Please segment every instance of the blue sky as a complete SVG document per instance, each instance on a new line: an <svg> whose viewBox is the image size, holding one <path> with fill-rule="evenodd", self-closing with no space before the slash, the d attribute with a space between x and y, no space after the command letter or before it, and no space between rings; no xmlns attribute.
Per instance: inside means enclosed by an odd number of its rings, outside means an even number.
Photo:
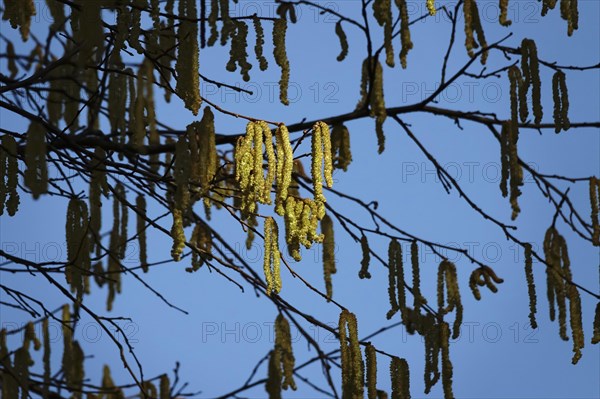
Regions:
<svg viewBox="0 0 600 399"><path fill-rule="evenodd" d="M471 255L490 264L505 281L496 295L482 289L482 301L473 300L467 281L474 266L464 258L448 256L457 264L465 313L461 336L450 348L454 369L454 393L461 398L599 398L600 351L590 343L594 299L582 293L586 348L578 366L571 365L571 342L560 341L557 324L549 322L543 265L534 263L538 300L538 330L531 330L528 323L528 300L522 251L506 240L502 232L474 212L454 190L447 196L431 165L391 117L385 124L386 151L378 156L373 120L350 121L353 161L347 173L336 171L334 188L379 204L378 211L399 227L422 238L468 248ZM169 308L130 276L124 276L123 294L117 297L112 315L134 318L119 323L133 341L147 377L172 370L177 360L181 363L180 380L190 382L190 391L202 391L198 398L215 397L243 385L252 368L273 346L271 330L277 310L247 287L245 293L206 267L193 274L185 273L186 261L161 265L142 277L174 304L190 312L187 316ZM289 124L353 111L359 98L360 65L365 56L365 42L356 29L344 24L351 45L348 57L342 64L335 61L340 47L334 34L335 20L308 7L297 11L299 22L288 27L288 54L291 62L290 107L278 104L278 71L271 57L269 70L261 73L254 61L250 82L243 82L238 74L224 71L228 49L210 48L200 52L201 72L212 79L224 81L254 91L253 97L219 90L204 82L201 90L207 99L235 112ZM417 136L457 180L472 199L493 216L510 224L510 204L499 191L499 145L486 128L464 121L460 131L450 119L423 114L401 116ZM497 1L478 1L488 43L515 32L504 44L517 48L524 36L536 40L540 59L564 65L594 65L600 60L599 30L600 2L579 1L579 29L568 39L558 7L542 18L538 1L510 1L509 16L514 25L507 29L496 24ZM361 249L335 223L337 274L333 275L334 298L356 314L361 337L388 323L387 270L372 259L370 280L359 280ZM408 55L408 70L384 68L386 106L394 106L418 102L436 89L450 28L448 20L440 14L411 26L414 48ZM13 218L1 217L0 240L3 249L34 261L65 260L64 228L66 203L59 199L43 197L38 202L22 194L20 212ZM520 156L529 161L535 170L574 177L600 176L600 137L597 129L578 129L555 135L553 130L521 130L519 145ZM509 118L508 78L503 76L482 81L466 77L459 80L440 96L438 105L460 110L481 110ZM540 247L554 210L526 172L516 236ZM83 319L76 337L85 343L87 377L99 382L103 363L111 365L115 382L130 383L119 362L116 348L91 320ZM597 121L600 117L600 76L597 71L567 73L571 121ZM423 397L423 345L420 336L409 336L400 326L376 337L372 342L378 348L406 358L411 366L412 397ZM574 280L598 293L598 252L559 222L558 229L568 241ZM340 309L312 295L303 284L284 270L282 296L295 306L336 326ZM227 212L213 212L213 226L262 274L262 247L258 240L249 252L244 247L245 235ZM58 292L38 276L0 274L2 285L21 287L40 296L52 310L64 303ZM317 288L324 288L319 245L303 252L303 260L291 266ZM180 130L196 119L176 99L169 104L161 104L158 113L168 125ZM421 246L422 291L434 303L438 259ZM148 236L150 260L168 259L172 240L153 231ZM372 227L369 216L348 202L329 194L329 203L364 226ZM552 122L551 70L541 67L544 122ZM460 17L458 38L449 62L450 75L467 61ZM243 132L245 121L216 113L217 133ZM589 217L588 184L575 184L569 192L582 214ZM231 11L239 16L254 8L273 16L274 4L260 1L240 1ZM326 351L340 346L327 331L304 324ZM360 1L318 3L352 16L359 15ZM293 341L297 365L316 355L301 338ZM2 306L2 327L14 326L27 320L22 314ZM388 359L379 356L378 388L389 391ZM298 392L284 392L289 398L318 398L322 395L300 381ZM88 305L103 313L107 289L95 288ZM0 109L2 127L25 130L23 121ZM323 388L320 366L313 364L300 373ZM503 54L490 54L487 70L508 64ZM388 241L369 236L372 248L385 257ZM409 2L411 20L425 12L425 1ZM137 266L137 247L132 244L125 261L127 266ZM266 397L263 385L244 393L249 397ZM2 35L15 36L6 22L2 22ZM42 33L46 23L42 18L32 29ZM441 382L428 397L442 397ZM257 379L267 375L265 364L258 370ZM470 72L479 73L481 64L475 62ZM104 226L111 226L110 214L105 213ZM271 53L269 33L265 53ZM58 363L61 350L53 351ZM170 217L162 225L170 228ZM308 151L304 146L295 155Z"/></svg>

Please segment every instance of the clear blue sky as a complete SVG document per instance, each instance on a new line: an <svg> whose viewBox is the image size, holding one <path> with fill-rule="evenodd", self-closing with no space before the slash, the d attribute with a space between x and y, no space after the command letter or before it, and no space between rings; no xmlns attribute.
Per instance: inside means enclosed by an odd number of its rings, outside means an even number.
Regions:
<svg viewBox="0 0 600 399"><path fill-rule="evenodd" d="M348 122L354 159L347 173L335 172L335 188L368 201L378 200L380 213L408 232L440 243L468 248L471 255L490 264L505 281L496 295L482 289L482 302L473 300L467 282L473 267L465 258L450 258L457 264L465 313L462 334L450 348L454 371L454 393L461 398L599 398L600 347L589 345L595 300L582 293L586 348L578 366L571 365L571 342L560 341L557 324L549 322L543 265L534 263L538 300L538 330L531 330L528 323L528 300L522 251L506 240L501 231L482 219L454 191L447 196L426 158L391 119L385 123L386 151L378 156L373 120ZM117 297L111 316L132 316L133 322L119 322L133 341L147 377L172 370L176 361L181 362L180 379L190 383L190 391L202 391L198 398L215 397L243 384L255 363L273 347L271 328L277 310L247 287L245 293L206 267L194 274L185 273L186 261L158 266L143 278L174 304L190 312L187 316L170 309L130 276L124 276L123 294ZM254 91L254 96L217 90L213 85L202 83L203 96L232 111L289 124L353 111L359 97L360 66L365 56L365 43L358 31L344 24L351 45L348 57L342 64L334 60L340 49L334 30L336 20L306 8L297 10L299 22L288 27L288 53L291 62L290 107L278 104L278 69L270 57L271 69L261 74L255 61L250 83L224 70L228 50L213 48L201 51L201 72L212 79L225 81ZM499 191L499 145L486 128L464 121L460 131L451 120L420 113L403 116L423 143L459 182L467 194L490 214L510 223L510 204ZM509 16L514 25L507 29L496 24L497 1L478 1L488 42L496 41L511 31L515 34L504 44L517 48L524 36L537 41L539 58L562 65L596 65L600 60L599 28L600 2L579 1L579 28L570 39L566 35L566 22L560 19L558 7L542 19L539 1L510 1ZM408 56L408 70L384 68L386 105L394 106L418 102L435 90L451 26L442 14L412 26L413 49ZM334 298L357 315L361 337L388 323L387 270L372 259L372 280L359 280L360 248L336 224L337 274L333 276ZM20 211L15 218L1 217L0 242L4 250L37 261L65 260L64 230L66 202L44 197L37 202L22 194ZM597 129L578 129L555 135L553 130L521 130L519 154L541 172L575 177L600 176L600 137ZM508 118L509 99L506 73L484 81L462 77L439 97L439 105L462 110L482 110ZM120 364L116 348L92 321L83 319L76 338L86 342L86 374L94 382L100 381L102 364L110 363L116 383L130 382ZM517 235L539 247L553 214L553 209L526 172ZM567 73L571 121L597 121L600 117L600 77L598 71ZM411 366L412 397L423 397L423 344L420 336L408 336L401 326L374 338L374 346L406 358ZM574 279L597 293L600 289L598 277L599 251L575 236L562 222L557 226L568 242ZM336 326L339 309L313 296L302 283L283 270L283 297L304 311ZM262 247L258 240L249 252L244 247L245 236L227 212L213 212L213 226L232 243L258 272L262 273ZM45 299L50 309L63 305L63 298L39 276L0 274L2 284L21 287ZM323 289L322 265L318 246L303 252L303 260L292 267L312 284ZM421 279L425 296L434 303L438 259L421 247ZM159 118L178 130L196 119L176 100L160 106ZM161 234L149 233L150 260L168 259L172 241ZM552 122L551 70L541 67L544 122ZM449 64L450 75L467 61L461 17L458 36ZM355 217L357 222L373 228L367 214L329 193L332 206ZM260 1L241 1L231 9L240 16L255 9L273 16L274 4ZM590 215L587 183L572 186L570 194L583 215ZM216 124L219 133L242 132L245 122L217 113ZM8 328L27 320L22 314L2 306L1 325ZM360 1L320 2L355 17L360 10ZM94 287L87 304L103 314L107 290ZM327 332L305 325L327 351L340 345ZM299 390L283 394L291 398L318 398L323 396L298 380ZM315 356L301 338L294 344L297 365ZM23 121L3 109L0 116L2 127L25 129ZM388 360L379 356L379 388L389 391ZM316 363L300 373L321 387L327 386ZM488 71L507 63L503 56L494 52L487 63ZM410 3L411 20L425 12L425 0ZM372 238L370 245L386 258L388 241ZM128 266L137 266L137 249L133 243L126 260ZM242 395L255 398L267 397L262 385ZM428 397L442 397L441 381ZM32 27L35 32L43 32L44 19ZM1 34L15 36L4 21ZM112 226L110 215L106 212L103 226ZM61 350L54 350L55 372ZM470 71L478 74L481 65L476 62ZM265 365L258 370L258 377L266 376ZM265 52L271 54L269 32Z"/></svg>

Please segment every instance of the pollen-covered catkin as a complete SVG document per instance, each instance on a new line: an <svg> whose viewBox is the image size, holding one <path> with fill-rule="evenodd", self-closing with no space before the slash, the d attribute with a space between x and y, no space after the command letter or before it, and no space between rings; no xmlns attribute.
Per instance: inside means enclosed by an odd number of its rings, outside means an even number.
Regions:
<svg viewBox="0 0 600 399"><path fill-rule="evenodd" d="M390 363L391 388L392 390L391 399L410 399L410 377L408 364L405 359L403 359L393 356Z"/></svg>
<svg viewBox="0 0 600 399"><path fill-rule="evenodd" d="M386 64L390 67L394 67L394 53L392 41L392 32L393 24L391 8L391 0L373 0L373 8L374 16L379 25L384 27L384 46L386 54Z"/></svg>
<svg viewBox="0 0 600 399"><path fill-rule="evenodd" d="M295 360L292 348L292 341L289 324L286 318L280 313L276 319L275 324L275 350L279 352L282 372L282 388L286 391L289 387L293 390L297 389L296 384L293 377L295 365Z"/></svg>
<svg viewBox="0 0 600 399"><path fill-rule="evenodd" d="M255 31L256 41L254 49L256 58L258 61L260 70L263 71L267 70L268 66L268 62L266 58L265 58L263 54L264 38L264 30L261 22L257 14L252 15L253 26Z"/></svg>
<svg viewBox="0 0 600 399"><path fill-rule="evenodd" d="M427 0L426 3L427 8L430 16L432 16L436 15L435 0Z"/></svg>
<svg viewBox="0 0 600 399"><path fill-rule="evenodd" d="M264 224L264 243L265 247L264 252L264 272L267 285L266 291L269 296L273 293L278 294L281 289L280 262L281 261L278 243L278 227L274 219L270 217L266 217Z"/></svg>
<svg viewBox="0 0 600 399"><path fill-rule="evenodd" d="M407 56L409 51L413 48L413 44L411 40L410 29L410 24L409 17L406 0L395 0L396 5L399 10L400 20L400 30L401 44L400 59L402 68L406 70L407 64Z"/></svg>
<svg viewBox="0 0 600 399"><path fill-rule="evenodd" d="M277 186L275 203L276 207L275 212L281 216L283 216L285 212L284 207L285 202L288 196L288 192L291 182L294 163L293 156L293 150L290 141L288 129L284 124L280 124L275 132L276 140L277 163L276 168L276 182Z"/></svg>
<svg viewBox="0 0 600 399"><path fill-rule="evenodd" d="M342 397L350 399L362 399L364 396L364 366L358 338L357 320L355 315L344 309L340 314L338 327L340 343L342 379Z"/></svg>
<svg viewBox="0 0 600 399"><path fill-rule="evenodd" d="M600 222L599 218L600 198L600 179L594 176L592 176L589 181L589 194L591 209L592 235L592 244L595 246L600 246Z"/></svg>
<svg viewBox="0 0 600 399"><path fill-rule="evenodd" d="M17 159L18 151L17 144L13 136L6 134L1 138L0 165L0 215L2 215L5 208L9 216L14 216L19 208L20 198L17 190L18 178L18 163Z"/></svg>
<svg viewBox="0 0 600 399"><path fill-rule="evenodd" d="M376 387L377 379L377 363L376 350L374 346L370 344L368 344L365 349L366 376L367 394L367 399L377 399L377 391Z"/></svg>
<svg viewBox="0 0 600 399"><path fill-rule="evenodd" d="M332 299L332 280L331 276L336 273L335 252L334 231L333 226L333 222L327 213L321 221L320 225L321 227L321 232L324 237L323 240L323 265L326 293L328 301Z"/></svg>
<svg viewBox="0 0 600 399"><path fill-rule="evenodd" d="M535 287L533 271L532 267L533 263L532 256L532 247L530 243L524 243L525 253L525 270L527 283L528 287L529 301L530 313L529 312L530 325L533 330L537 328L536 314L537 308L537 299Z"/></svg>
<svg viewBox="0 0 600 399"><path fill-rule="evenodd" d="M183 100L186 107L191 110L194 115L197 115L201 102L199 86L199 58L198 35L198 24L194 21L197 17L196 0L180 0L179 5L179 16L182 18L179 25L179 29L177 33L178 44L178 49L177 60L175 68L177 76L176 94Z"/></svg>
<svg viewBox="0 0 600 399"><path fill-rule="evenodd" d="M27 140L25 148L25 163L27 168L25 172L25 185L31 190L33 198L36 199L42 194L47 192L48 184L48 172L46 160L46 144L45 129L40 123L32 122L27 132Z"/></svg>
<svg viewBox="0 0 600 399"><path fill-rule="evenodd" d="M273 25L273 33L274 57L277 64L281 69L281 77L279 82L280 90L280 102L285 105L289 105L288 93L288 89L290 74L290 65L287 54L286 47L286 40L287 20L284 18L278 18Z"/></svg>

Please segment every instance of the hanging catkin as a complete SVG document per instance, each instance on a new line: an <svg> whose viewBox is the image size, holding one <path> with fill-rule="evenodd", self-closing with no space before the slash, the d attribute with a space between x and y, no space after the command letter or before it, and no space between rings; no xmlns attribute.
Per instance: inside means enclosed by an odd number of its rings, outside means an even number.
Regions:
<svg viewBox="0 0 600 399"><path fill-rule="evenodd" d="M373 10L374 16L379 25L384 28L384 46L386 54L386 64L390 67L394 67L394 51L392 41L392 32L393 24L391 8L391 0L373 0Z"/></svg>
<svg viewBox="0 0 600 399"><path fill-rule="evenodd" d="M278 243L278 227L274 219L270 217L266 217L264 224L264 266L264 272L267 285L266 291L269 296L273 293L277 294L281 291L280 260L281 255L280 255Z"/></svg>
<svg viewBox="0 0 600 399"><path fill-rule="evenodd" d="M280 102L285 105L289 105L288 93L288 89L290 74L290 66L286 49L286 40L287 20L284 18L278 18L273 25L273 33L274 57L277 64L281 69L281 77L279 82L280 90Z"/></svg>
<svg viewBox="0 0 600 399"><path fill-rule="evenodd" d="M312 154L311 173L313 182L314 198L315 202L319 202L324 203L326 200L322 190L323 184L323 175L327 187L333 187L332 169L331 140L329 128L327 124L319 121L314 124L311 144Z"/></svg>
<svg viewBox="0 0 600 399"><path fill-rule="evenodd" d="M324 237L323 240L323 268L327 299L331 300L333 294L332 291L332 280L331 276L336 273L335 252L334 232L333 227L333 222L327 213L321 221L320 225L321 227L321 232Z"/></svg>
<svg viewBox="0 0 600 399"><path fill-rule="evenodd" d="M453 339L457 339L460 334L460 328L462 321L462 315L463 311L457 278L457 273L455 265L447 260L444 260L439 264L437 285L438 305L438 314L443 315L455 310L455 318L452 335ZM444 299L444 285L447 296L447 299Z"/></svg>
<svg viewBox="0 0 600 399"><path fill-rule="evenodd" d="M402 68L406 70L407 64L407 56L409 51L413 48L413 44L411 40L410 29L409 27L410 25L409 17L406 0L395 0L396 5L399 10L400 20L400 30L401 44L400 59Z"/></svg>
<svg viewBox="0 0 600 399"><path fill-rule="evenodd" d="M499 22L502 26L509 27L512 23L512 21L508 20L508 6L509 0L499 0L499 10L500 8Z"/></svg>
<svg viewBox="0 0 600 399"><path fill-rule="evenodd" d="M592 344L598 344L600 341L600 302L596 305L595 314L595 315L593 323L593 335L591 341Z"/></svg>
<svg viewBox="0 0 600 399"><path fill-rule="evenodd" d="M198 36L198 24L194 21L197 17L196 0L180 0L179 5L179 16L182 18L179 25L179 29L177 33L178 45L178 49L177 60L175 68L177 76L176 94L183 100L186 107L191 110L194 115L197 115L201 102L199 87L199 59Z"/></svg>
<svg viewBox="0 0 600 399"><path fill-rule="evenodd" d="M256 41L254 49L256 58L258 61L260 70L263 71L267 70L268 66L268 62L266 58L265 58L263 54L264 38L264 30L261 22L257 14L252 15L253 26L255 31Z"/></svg>
<svg viewBox="0 0 600 399"><path fill-rule="evenodd" d="M249 72L252 66L248 61L247 46L248 42L247 40L248 28L245 22L241 21L232 21L231 23L235 28L232 38L230 52L230 58L226 66L226 70L233 72L237 69L236 63L240 68L240 72L244 81L249 81L250 77Z"/></svg>
<svg viewBox="0 0 600 399"><path fill-rule="evenodd" d="M287 198L289 189L291 182L294 162L293 155L293 150L290 141L288 129L285 125L280 124L276 131L276 145L277 157L276 176L277 186L275 203L276 207L275 212L281 216L285 214L284 204Z"/></svg>
<svg viewBox="0 0 600 399"><path fill-rule="evenodd" d="M521 47L521 66L523 73L523 80L519 82L519 101L521 121L525 122L527 115L526 93L531 85L532 89L532 105L534 117L534 121L537 125L542 121L543 113L541 102L541 85L539 73L539 63L537 55L537 50L534 40L524 38L522 42Z"/></svg>
<svg viewBox="0 0 600 399"><path fill-rule="evenodd" d="M532 247L530 243L524 243L525 253L525 270L528 289L529 300L530 314L529 312L530 325L533 330L537 328L536 314L537 310L537 299L535 287L534 278L532 267L533 263L532 256Z"/></svg>
<svg viewBox="0 0 600 399"><path fill-rule="evenodd" d="M340 42L340 46L341 48L340 53L336 58L339 62L343 61L346 57L348 53L348 49L349 47L347 37L344 31L341 23L342 21L341 20L336 23L335 30L335 32Z"/></svg>
<svg viewBox="0 0 600 399"><path fill-rule="evenodd" d="M27 140L25 148L25 163L26 167L24 183L31 190L33 198L36 199L42 194L47 192L48 184L48 172L46 160L46 144L45 129L40 123L32 122L27 132Z"/></svg>
<svg viewBox="0 0 600 399"><path fill-rule="evenodd" d="M370 279L371 275L368 270L370 263L370 250L368 241L367 236L363 234L360 240L362 253L361 268L359 272L359 278L363 279L365 278Z"/></svg>
<svg viewBox="0 0 600 399"><path fill-rule="evenodd" d="M393 356L390 365L391 387L392 391L391 395L391 399L410 399L410 379L408 363L403 359Z"/></svg>
<svg viewBox="0 0 600 399"><path fill-rule="evenodd" d="M146 232L146 202L145 197L142 193L136 197L137 218L136 223L138 239L140 257L139 255L140 265L144 273L148 271L147 253Z"/></svg>
<svg viewBox="0 0 600 399"><path fill-rule="evenodd" d="M478 8L475 0L465 0L463 8L465 23L465 33L466 37L465 42L465 46L470 57L474 57L473 49L481 47L482 49L488 47L481 23ZM488 51L486 50L481 55L480 63L485 64L488 56ZM474 38L474 32L477 36L478 44Z"/></svg>
<svg viewBox="0 0 600 399"><path fill-rule="evenodd" d="M68 263L65 269L65 277L71 288L71 292L76 293L77 300L81 301L86 283L85 281L89 278L88 274L91 267L89 244L89 221L87 205L84 201L77 198L72 198L69 202L67 211L66 224L66 232L67 254Z"/></svg>
<svg viewBox="0 0 600 399"><path fill-rule="evenodd" d="M568 115L569 103L566 81L566 75L561 71L557 71L553 76L553 88L554 110L555 133L559 133L561 129L567 131L570 127L570 123Z"/></svg>
<svg viewBox="0 0 600 399"><path fill-rule="evenodd" d="M339 332L341 361L342 383L342 399L363 399L364 395L364 379L363 374L364 366L358 338L357 322L355 315L344 309L341 313L339 319Z"/></svg>
<svg viewBox="0 0 600 399"><path fill-rule="evenodd" d="M388 293L390 305L390 309L387 313L386 317L389 319L399 310L401 311L404 319L406 304L405 283L403 266L402 249L400 243L395 239L391 239L388 249Z"/></svg>
<svg viewBox="0 0 600 399"><path fill-rule="evenodd" d="M8 20L13 29L19 28L22 40L27 41L29 37L32 16L36 15L36 8L33 0L4 0L4 12L2 18L4 20Z"/></svg>
<svg viewBox="0 0 600 399"><path fill-rule="evenodd" d="M600 198L600 180L594 176L592 176L589 181L589 194L591 209L592 235L592 244L595 246L600 246L600 222L599 218Z"/></svg>
<svg viewBox="0 0 600 399"><path fill-rule="evenodd" d="M366 376L367 394L367 399L377 399L377 391L376 387L377 379L377 363L376 350L374 346L370 344L368 344L365 349Z"/></svg>
<svg viewBox="0 0 600 399"><path fill-rule="evenodd" d="M352 157L350 145L350 136L347 127L343 124L339 123L333 125L331 133L332 161L333 168L347 171L348 166L352 161Z"/></svg>
<svg viewBox="0 0 600 399"><path fill-rule="evenodd" d="M9 216L14 216L19 208L20 198L17 190L18 178L18 163L17 158L18 152L16 140L11 135L5 134L1 140L2 151L0 151L0 215L2 215L5 207Z"/></svg>

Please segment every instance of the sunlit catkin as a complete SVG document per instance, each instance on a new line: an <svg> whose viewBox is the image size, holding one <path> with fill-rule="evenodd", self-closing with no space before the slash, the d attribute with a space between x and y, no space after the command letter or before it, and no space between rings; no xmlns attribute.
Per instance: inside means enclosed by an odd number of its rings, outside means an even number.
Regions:
<svg viewBox="0 0 600 399"><path fill-rule="evenodd" d="M281 77L279 82L280 90L280 102L285 105L289 105L288 93L288 89L290 74L290 65L287 54L286 47L286 40L287 20L284 18L278 18L273 24L273 33L274 57L277 64L281 69Z"/></svg>
<svg viewBox="0 0 600 399"><path fill-rule="evenodd" d="M320 226L322 235L324 236L323 243L323 268L327 299L331 300L333 294L332 285L332 274L336 274L335 252L334 231L333 226L333 222L327 213L321 221Z"/></svg>
<svg viewBox="0 0 600 399"><path fill-rule="evenodd" d="M264 39L264 30L260 19L256 13L252 17L253 25L255 32L256 40L254 49L256 58L258 61L260 70L263 71L267 70L268 66L268 62L263 53Z"/></svg>
<svg viewBox="0 0 600 399"><path fill-rule="evenodd" d="M362 399L364 396L364 378L363 373L364 367L358 337L357 323L355 315L344 309L340 314L338 327L340 344L342 379L342 399Z"/></svg>
<svg viewBox="0 0 600 399"><path fill-rule="evenodd" d="M1 140L0 163L0 215L2 215L5 207L9 216L14 216L19 208L20 198L17 190L18 178L18 164L17 157L18 153L17 144L13 136L4 133Z"/></svg>
<svg viewBox="0 0 600 399"><path fill-rule="evenodd" d="M285 212L284 208L285 202L288 196L288 192L291 182L294 163L293 156L293 150L290 141L288 129L285 125L280 124L277 129L275 134L276 138L276 150L277 154L276 177L277 190L276 191L276 207L275 212L281 216L283 216Z"/></svg>
<svg viewBox="0 0 600 399"><path fill-rule="evenodd" d="M435 0L427 0L426 3L427 8L430 16L432 16L436 15Z"/></svg>
<svg viewBox="0 0 600 399"><path fill-rule="evenodd" d="M600 197L600 180L594 176L592 176L589 181L589 194L591 209L592 235L592 244L595 246L600 246L600 223L599 219Z"/></svg>
<svg viewBox="0 0 600 399"><path fill-rule="evenodd" d="M400 22L400 32L401 44L400 59L402 68L406 70L407 64L407 56L409 51L413 48L413 44L411 40L409 15L407 7L407 0L395 0L396 5L399 10Z"/></svg>
<svg viewBox="0 0 600 399"><path fill-rule="evenodd" d="M359 278L363 279L365 278L370 279L371 275L369 271L370 259L370 250L368 240L364 233L361 237L360 241L362 253L361 268L359 272Z"/></svg>
<svg viewBox="0 0 600 399"><path fill-rule="evenodd" d="M178 43L178 50L176 66L175 66L177 77L176 93L184 102L186 108L190 109L195 116L198 112L201 102L199 87L199 59L198 36L198 24L194 21L197 17L196 0L180 0L179 5L179 15L182 19L179 25L179 29L177 33Z"/></svg>
<svg viewBox="0 0 600 399"><path fill-rule="evenodd" d="M403 359L393 356L390 363L391 390L392 388L391 399L410 399L410 376L408 364L405 359Z"/></svg>
<svg viewBox="0 0 600 399"><path fill-rule="evenodd" d="M373 10L374 16L379 25L384 28L384 46L386 54L386 64L392 68L394 65L394 53L392 41L392 32L393 24L391 8L391 0L373 0Z"/></svg>
<svg viewBox="0 0 600 399"><path fill-rule="evenodd" d="M278 244L278 227L274 219L270 217L266 217L264 224L264 265L263 265L265 277L267 285L266 291L269 296L273 293L278 294L281 290L282 283L281 285L280 267L281 257Z"/></svg>
<svg viewBox="0 0 600 399"><path fill-rule="evenodd" d="M547 276L547 293L549 304L550 320L555 321L555 304L558 308L559 334L564 341L568 340L566 325L566 304L567 290L563 278L569 278L563 274L567 271L570 275L568 254L562 250L566 250L564 239L558 232L554 226L551 226L546 232L543 245L544 249L545 259L547 266L546 270Z"/></svg>
<svg viewBox="0 0 600 399"><path fill-rule="evenodd" d="M32 122L27 132L27 140L25 148L25 160L26 170L24 176L25 185L31 190L33 198L36 199L42 194L47 192L48 184L48 172L46 160L46 144L45 129L40 123Z"/></svg>
<svg viewBox="0 0 600 399"><path fill-rule="evenodd" d="M532 256L532 247L530 243L524 243L525 253L525 270L527 283L528 287L529 303L530 311L529 315L530 325L532 329L537 328L536 314L537 310L537 299L535 287L534 278L532 267L533 263Z"/></svg>
<svg viewBox="0 0 600 399"><path fill-rule="evenodd" d="M332 164L331 145L331 140L329 128L326 123L319 121L314 124L311 145L312 152L311 175L313 181L314 201L324 203L326 200L322 189L324 176L326 187L332 187L333 183L332 172L333 168Z"/></svg>

